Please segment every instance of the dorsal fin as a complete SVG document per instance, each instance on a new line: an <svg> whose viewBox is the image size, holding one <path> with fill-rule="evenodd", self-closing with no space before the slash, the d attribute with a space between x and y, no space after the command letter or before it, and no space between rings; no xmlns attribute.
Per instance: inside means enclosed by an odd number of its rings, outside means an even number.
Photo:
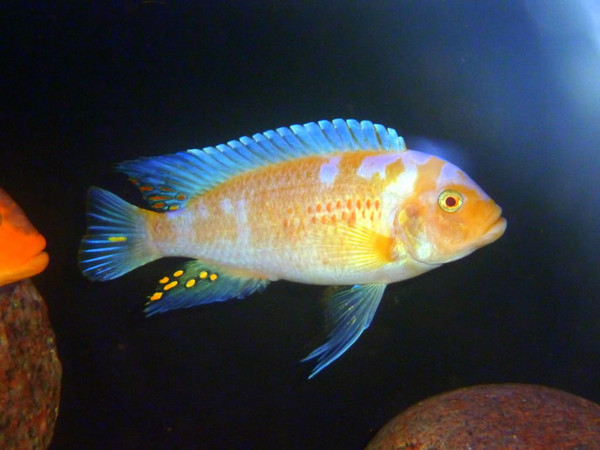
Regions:
<svg viewBox="0 0 600 450"><path fill-rule="evenodd" d="M117 165L117 170L126 173L139 188L145 198L155 210L172 210L184 207L189 199L225 181L235 175L267 165L310 155L362 150L401 151L406 149L404 141L393 129L366 121L336 119L332 121L309 122L305 124L279 128L256 134L251 138L246 136L215 147L207 147L169 155L126 161Z"/></svg>

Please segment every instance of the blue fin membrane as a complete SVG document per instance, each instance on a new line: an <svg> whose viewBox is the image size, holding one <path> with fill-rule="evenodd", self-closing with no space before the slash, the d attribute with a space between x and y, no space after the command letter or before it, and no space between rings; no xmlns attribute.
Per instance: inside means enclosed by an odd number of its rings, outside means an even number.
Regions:
<svg viewBox="0 0 600 450"><path fill-rule="evenodd" d="M326 312L326 325L328 332L328 341L316 349L301 361L307 361L318 358L318 363L310 374L309 379L313 377L343 354L360 336L364 330L368 328L383 295L386 284L368 284L364 285L345 286L335 289L327 300Z"/></svg>
<svg viewBox="0 0 600 450"><path fill-rule="evenodd" d="M174 154L126 161L117 165L117 170L126 173L132 182L137 185L146 201L156 210L174 210L184 207L189 199L217 185L238 174L270 164L313 155L361 150L402 151L406 149L404 141L393 129L367 121L336 119L332 121L322 121L290 126L255 134L251 138L246 136L215 147L207 147Z"/></svg>
<svg viewBox="0 0 600 450"><path fill-rule="evenodd" d="M145 218L139 208L126 202L110 192L93 186L88 193L88 209L87 213L88 227L80 245L79 254L80 267L84 275L93 280L109 280L120 276L142 265L161 257L154 253L147 244L147 240L145 228Z"/></svg>
<svg viewBox="0 0 600 450"><path fill-rule="evenodd" d="M151 295L144 311L149 316L175 309L186 308L208 303L223 301L233 298L243 298L255 292L260 292L269 284L269 280L257 278L242 277L229 274L222 270L217 269L198 260L194 260L184 264L182 268L160 279L155 292Z"/></svg>

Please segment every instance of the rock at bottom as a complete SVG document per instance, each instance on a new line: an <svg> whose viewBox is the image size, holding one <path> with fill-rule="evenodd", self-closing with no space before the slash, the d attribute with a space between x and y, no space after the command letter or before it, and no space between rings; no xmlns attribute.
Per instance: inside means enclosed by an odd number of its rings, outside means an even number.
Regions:
<svg viewBox="0 0 600 450"><path fill-rule="evenodd" d="M407 409L385 425L368 445L366 450L385 449L446 449L469 448L504 449L561 448L588 450L600 448L600 405L572 394L541 386L521 384L500 384L496 385L482 385L460 389L427 399Z"/></svg>
<svg viewBox="0 0 600 450"><path fill-rule="evenodd" d="M57 354L54 333L49 322L45 302L29 278L21 281L0 287L0 448L25 448L42 449L48 447L52 438L59 405L62 369Z"/></svg>

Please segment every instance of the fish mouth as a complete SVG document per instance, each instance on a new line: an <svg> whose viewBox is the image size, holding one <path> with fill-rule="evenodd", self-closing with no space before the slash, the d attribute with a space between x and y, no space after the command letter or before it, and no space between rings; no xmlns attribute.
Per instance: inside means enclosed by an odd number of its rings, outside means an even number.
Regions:
<svg viewBox="0 0 600 450"><path fill-rule="evenodd" d="M18 265L10 270L3 271L0 275L0 286L17 282L23 279L31 277L38 274L44 270L48 264L49 260L49 256L46 252L42 252L32 258L24 264Z"/></svg>
<svg viewBox="0 0 600 450"><path fill-rule="evenodd" d="M493 242L499 238L503 235L507 227L507 223L506 219L502 217L500 212L496 220L492 223L488 229L484 234L480 242L482 246Z"/></svg>
<svg viewBox="0 0 600 450"><path fill-rule="evenodd" d="M483 234L481 238L477 240L475 244L470 246L462 252L449 259L442 261L429 261L430 264L436 264L452 262L463 258L476 250L493 242L500 238L503 234L507 226L507 222L505 218L502 217L500 207L498 213L494 215L495 219L491 221L491 223L488 228Z"/></svg>

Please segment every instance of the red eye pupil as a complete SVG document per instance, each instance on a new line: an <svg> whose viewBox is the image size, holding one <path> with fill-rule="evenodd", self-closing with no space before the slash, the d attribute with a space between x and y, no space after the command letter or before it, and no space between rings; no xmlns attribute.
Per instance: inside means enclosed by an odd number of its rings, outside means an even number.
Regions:
<svg viewBox="0 0 600 450"><path fill-rule="evenodd" d="M457 205L457 201L456 198L452 197L448 197L445 199L445 203L447 207L453 207Z"/></svg>
<svg viewBox="0 0 600 450"><path fill-rule="evenodd" d="M452 213L460 209L463 203L463 199L462 195L458 192L453 190L445 190L439 195L438 200L438 204L441 209L447 212Z"/></svg>

